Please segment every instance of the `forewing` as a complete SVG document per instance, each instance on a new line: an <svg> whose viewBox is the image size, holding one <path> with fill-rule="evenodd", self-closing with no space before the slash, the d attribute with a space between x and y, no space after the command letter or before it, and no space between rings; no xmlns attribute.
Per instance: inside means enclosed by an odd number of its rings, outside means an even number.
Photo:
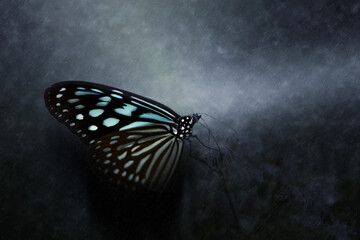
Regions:
<svg viewBox="0 0 360 240"><path fill-rule="evenodd" d="M152 100L127 91L122 90L98 84L78 81L59 82L45 90L44 96L46 105L52 115L59 121L65 125L75 134L81 138L83 142L87 144L91 143L95 140L110 133L133 128L143 126L161 123L171 126L176 125L179 117L174 111L164 105Z"/></svg>
<svg viewBox="0 0 360 240"><path fill-rule="evenodd" d="M149 190L162 191L166 186L173 173L177 166L183 150L183 140L177 138L172 134L169 126L164 124L156 124L149 126L144 126L112 133L106 135L96 140L90 145L89 152L89 160L93 169L102 179L119 187L125 188L129 188L133 190L144 188Z"/></svg>

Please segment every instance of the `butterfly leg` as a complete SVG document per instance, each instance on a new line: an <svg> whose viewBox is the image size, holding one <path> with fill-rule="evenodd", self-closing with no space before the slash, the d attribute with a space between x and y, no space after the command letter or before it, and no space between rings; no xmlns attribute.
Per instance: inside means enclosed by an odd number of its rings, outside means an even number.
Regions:
<svg viewBox="0 0 360 240"><path fill-rule="evenodd" d="M233 203L227 184L226 178L222 168L218 166L217 162L217 158L222 159L223 155L218 145L218 149L212 148L202 143L196 135L191 135L191 137L193 137L198 140L199 143L208 149L217 151L221 154L217 157L215 157L215 159L212 164L211 164L205 160L192 155L192 148L191 143L192 143L190 139L188 139L190 144L190 156L199 161L207 165L210 169L216 173L217 173L220 178L220 182L228 200L230 207L231 211L232 211L237 228L237 232L238 231L240 235L242 232L242 228L239 222L239 219L236 212L234 203Z"/></svg>
<svg viewBox="0 0 360 240"><path fill-rule="evenodd" d="M220 147L217 142L214 136L211 134L216 145L216 148L213 148L206 145L199 139L197 135L192 135L192 137L193 137L203 146L211 150L219 152L218 153L218 157L213 158L213 166L214 164L217 168L218 166L218 161L216 160L221 159L223 158L223 154Z"/></svg>
<svg viewBox="0 0 360 240"><path fill-rule="evenodd" d="M203 162L206 163L207 166L214 171L217 172L219 168L218 165L217 161L218 157L213 158L212 163L210 164L206 161L202 159L200 159L194 156L192 156L191 140L189 139L188 139L190 143L190 155L194 158ZM196 139L202 146L208 149L213 151L217 151L219 154L220 159L222 157L222 153L218 145L218 149L210 147L205 144L199 139L197 135L193 135L189 136L192 137Z"/></svg>
<svg viewBox="0 0 360 240"><path fill-rule="evenodd" d="M216 165L212 164L211 164L207 161L194 155L193 156L192 145L192 141L189 139L188 138L189 143L190 153L190 157L195 159L204 164L213 171L216 172L218 172L219 169L214 166Z"/></svg>

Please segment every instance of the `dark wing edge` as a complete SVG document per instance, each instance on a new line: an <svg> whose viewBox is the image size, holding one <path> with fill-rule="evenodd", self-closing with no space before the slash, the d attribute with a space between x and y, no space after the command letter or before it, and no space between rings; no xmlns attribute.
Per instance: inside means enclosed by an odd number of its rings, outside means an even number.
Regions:
<svg viewBox="0 0 360 240"><path fill-rule="evenodd" d="M180 118L180 115L178 114L173 110L165 105L161 103L146 97L136 94L132 92L109 86L97 83L90 82L84 81L79 81L73 80L75 81L64 81L56 83L47 88L44 95L44 96L46 100L46 94L50 88L60 88L68 86L74 85L78 87L82 87L80 86L91 88L99 88L100 90L104 90L110 92L114 91L112 90L117 90L122 92L127 96L133 96L142 100L158 106L164 109L175 116L176 119Z"/></svg>

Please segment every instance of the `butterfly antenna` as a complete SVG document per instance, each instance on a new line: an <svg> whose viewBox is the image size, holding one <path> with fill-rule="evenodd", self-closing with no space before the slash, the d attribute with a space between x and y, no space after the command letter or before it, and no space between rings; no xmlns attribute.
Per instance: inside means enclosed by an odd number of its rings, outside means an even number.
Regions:
<svg viewBox="0 0 360 240"><path fill-rule="evenodd" d="M204 119L200 119L204 122L203 123L199 122L199 124L205 128L205 130L206 128L209 134L209 139L211 135L211 137L214 141L217 146L218 151L221 152L221 150L215 137L212 133L212 132L210 128Z"/></svg>
<svg viewBox="0 0 360 240"><path fill-rule="evenodd" d="M230 126L226 123L223 121L221 121L221 120L206 113L199 113L199 114L207 116L211 118L225 126L230 129L236 134L239 135L239 134L234 128Z"/></svg>
<svg viewBox="0 0 360 240"><path fill-rule="evenodd" d="M206 129L208 130L209 134L215 143L216 145L216 147L220 157L219 157L220 159L223 154L222 151L215 137L209 127L205 121L206 120L201 120L205 123L203 124L200 122L198 123ZM217 159L216 157L214 160L214 165L217 166L218 166Z"/></svg>

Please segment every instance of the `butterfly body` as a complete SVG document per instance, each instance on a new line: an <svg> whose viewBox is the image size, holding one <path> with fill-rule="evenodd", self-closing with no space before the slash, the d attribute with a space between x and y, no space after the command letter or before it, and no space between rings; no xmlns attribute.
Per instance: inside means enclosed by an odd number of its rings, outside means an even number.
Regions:
<svg viewBox="0 0 360 240"><path fill-rule="evenodd" d="M183 148L183 141L191 137L193 125L200 119L199 113L186 116L181 116L171 109L162 104L155 101L130 92L94 83L74 81L56 83L46 90L44 96L46 105L51 114L59 121L65 125L86 144L89 146L89 160L93 170L103 179L120 187L135 189L144 188L150 190L163 190L166 186L178 164Z"/></svg>

